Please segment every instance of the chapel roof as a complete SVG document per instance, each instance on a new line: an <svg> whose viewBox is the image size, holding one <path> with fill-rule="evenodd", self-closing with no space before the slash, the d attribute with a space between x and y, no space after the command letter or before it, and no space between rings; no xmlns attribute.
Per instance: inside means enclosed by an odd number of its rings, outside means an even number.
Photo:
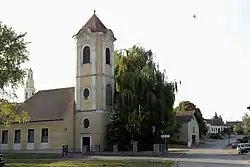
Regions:
<svg viewBox="0 0 250 167"><path fill-rule="evenodd" d="M106 27L98 17L95 13L95 10L94 13L92 16L87 22L78 32L76 35L78 35L83 28L87 28L91 30L91 32L102 32L106 33L108 29Z"/></svg>
<svg viewBox="0 0 250 167"><path fill-rule="evenodd" d="M23 104L21 108L23 111L27 112L30 118L30 122L37 122L63 120L67 113L71 111L72 113L74 110L75 101L75 97L74 93L75 89L74 87L67 87L69 88L64 88L45 90L38 91L37 93L30 98L26 100Z"/></svg>

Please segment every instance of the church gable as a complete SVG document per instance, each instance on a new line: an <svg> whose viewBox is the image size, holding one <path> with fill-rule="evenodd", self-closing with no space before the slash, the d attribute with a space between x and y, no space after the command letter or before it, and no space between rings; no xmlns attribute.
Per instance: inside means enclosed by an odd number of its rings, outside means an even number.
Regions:
<svg viewBox="0 0 250 167"><path fill-rule="evenodd" d="M74 104L74 87L71 87L67 88L63 88L59 89L47 90L40 91L38 92L24 103L23 110L28 113L31 122L50 121L63 120L67 112L73 111L74 107L73 102Z"/></svg>

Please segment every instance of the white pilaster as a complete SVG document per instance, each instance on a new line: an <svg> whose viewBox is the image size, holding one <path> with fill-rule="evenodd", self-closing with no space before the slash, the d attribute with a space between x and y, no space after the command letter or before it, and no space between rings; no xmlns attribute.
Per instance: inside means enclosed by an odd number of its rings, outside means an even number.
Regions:
<svg viewBox="0 0 250 167"><path fill-rule="evenodd" d="M81 90L80 86L81 74L81 58L82 50L83 46L81 45L77 45L76 53L77 55L77 61L76 63L77 67L76 72L77 70L76 75L76 80L75 93L76 109L76 110L80 110L80 106Z"/></svg>
<svg viewBox="0 0 250 167"><path fill-rule="evenodd" d="M91 59L92 65L92 84L91 88L92 96L92 109L95 110L96 108L96 52L95 39L92 43L91 52L91 57L92 61Z"/></svg>
<svg viewBox="0 0 250 167"><path fill-rule="evenodd" d="M111 54L111 58L112 72L112 77L114 77L114 68L115 64L114 59L114 44L112 44L110 50L111 48L111 52L110 56Z"/></svg>
<svg viewBox="0 0 250 167"><path fill-rule="evenodd" d="M103 87L102 91L103 103L102 101L103 105L102 104L104 110L105 108L106 110L106 78L104 74L102 77Z"/></svg>

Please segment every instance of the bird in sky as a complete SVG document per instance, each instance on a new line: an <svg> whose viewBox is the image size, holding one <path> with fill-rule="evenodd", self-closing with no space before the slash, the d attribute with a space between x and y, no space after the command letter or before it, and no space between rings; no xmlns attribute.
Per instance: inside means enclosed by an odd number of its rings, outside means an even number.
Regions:
<svg viewBox="0 0 250 167"><path fill-rule="evenodd" d="M196 19L196 15L194 13L193 18Z"/></svg>

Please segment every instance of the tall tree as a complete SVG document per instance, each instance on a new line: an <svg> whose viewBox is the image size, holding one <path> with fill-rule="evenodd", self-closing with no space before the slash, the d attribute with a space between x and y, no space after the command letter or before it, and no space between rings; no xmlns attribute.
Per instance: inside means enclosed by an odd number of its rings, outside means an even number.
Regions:
<svg viewBox="0 0 250 167"><path fill-rule="evenodd" d="M177 89L177 85L176 82L171 82L167 80L166 73L165 71L161 72L155 62L153 54L151 50L146 50L142 47L134 46L127 51L128 55L124 56L121 52L117 51L115 53L115 111L113 114L113 121L108 125L106 137L109 143L115 142L123 145L130 144L124 142L131 140L135 140L139 141L140 145L148 146L153 144L149 142L159 142L161 133L172 133L175 129L176 123L174 119L173 106L175 99L175 93ZM111 131L115 126L119 131ZM117 136L117 138L111 137L109 136ZM114 135L111 133L118 134L120 135ZM144 141L146 137L148 140Z"/></svg>
<svg viewBox="0 0 250 167"><path fill-rule="evenodd" d="M233 132L238 135L243 135L244 133L244 131L242 127L238 125L234 125L233 128Z"/></svg>
<svg viewBox="0 0 250 167"><path fill-rule="evenodd" d="M17 97L16 96L15 91L19 84L23 84L23 79L26 74L25 70L21 68L21 65L27 61L28 61L28 57L27 44L29 44L25 40L26 33L22 33L18 34L14 31L12 27L9 27L0 22L0 96L1 94L0 101L0 122L6 126L7 126L14 122L24 122L28 121L28 116L26 112L22 111L17 111L19 103L10 103L9 100ZM11 88L11 91L7 91L6 87L7 88Z"/></svg>
<svg viewBox="0 0 250 167"><path fill-rule="evenodd" d="M182 103L181 101L175 109L176 112L183 111L189 111L196 110L196 105L193 103L189 101L182 101Z"/></svg>
<svg viewBox="0 0 250 167"><path fill-rule="evenodd" d="M200 136L203 135L205 135L207 133L207 129L206 125L204 121L204 119L201 112L199 108L197 108L195 104L189 101L184 101L180 102L178 106L174 109L176 111L174 112L186 111L190 111L194 110L195 111L195 115L197 119L197 121L199 125L199 132Z"/></svg>
<svg viewBox="0 0 250 167"><path fill-rule="evenodd" d="M244 133L248 136L250 136L250 117L248 113L245 113L244 117L243 115L243 125Z"/></svg>

